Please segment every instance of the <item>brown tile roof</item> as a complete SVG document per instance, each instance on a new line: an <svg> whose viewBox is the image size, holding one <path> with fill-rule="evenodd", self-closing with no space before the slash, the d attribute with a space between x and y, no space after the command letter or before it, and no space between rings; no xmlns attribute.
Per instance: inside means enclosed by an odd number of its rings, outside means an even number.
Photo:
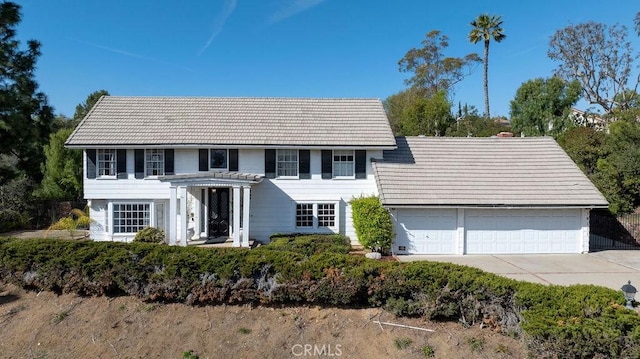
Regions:
<svg viewBox="0 0 640 359"><path fill-rule="evenodd" d="M396 146L381 100L375 99L254 98L156 97L125 97L105 96L96 104L67 141L67 145L79 147L118 145L266 145L319 146L362 146L385 147Z"/></svg>
<svg viewBox="0 0 640 359"><path fill-rule="evenodd" d="M540 206L569 206L602 207L607 206L607 201L562 149L552 138L543 137L527 138L470 138L400 137L396 139L398 149L384 152L384 160L375 162L373 166L382 202L386 206Z"/></svg>

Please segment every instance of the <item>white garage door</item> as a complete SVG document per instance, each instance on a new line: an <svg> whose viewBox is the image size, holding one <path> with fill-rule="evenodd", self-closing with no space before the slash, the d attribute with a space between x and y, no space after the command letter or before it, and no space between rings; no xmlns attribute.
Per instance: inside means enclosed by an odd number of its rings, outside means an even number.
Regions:
<svg viewBox="0 0 640 359"><path fill-rule="evenodd" d="M457 224L457 211L454 209L427 210L423 209L400 209L397 213L396 231L397 237L394 249L397 253L416 254L452 254L456 252L455 248Z"/></svg>
<svg viewBox="0 0 640 359"><path fill-rule="evenodd" d="M519 210L515 209L501 210L467 210L465 212L465 254L550 253L580 253L581 221L581 210L566 209L550 210Z"/></svg>

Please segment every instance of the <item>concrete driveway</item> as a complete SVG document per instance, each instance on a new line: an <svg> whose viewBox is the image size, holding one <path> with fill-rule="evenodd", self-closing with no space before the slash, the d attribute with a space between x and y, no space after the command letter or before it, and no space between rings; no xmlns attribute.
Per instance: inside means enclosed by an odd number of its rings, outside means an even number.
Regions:
<svg viewBox="0 0 640 359"><path fill-rule="evenodd" d="M406 255L398 256L400 261L405 262L424 260L446 262L474 267L506 277L526 281L547 284L567 285L576 284L591 284L603 286L618 290L630 280L634 286L640 290L640 251L627 250L629 251L604 251L585 254L541 254L519 255L474 255L456 256L434 255Z"/></svg>

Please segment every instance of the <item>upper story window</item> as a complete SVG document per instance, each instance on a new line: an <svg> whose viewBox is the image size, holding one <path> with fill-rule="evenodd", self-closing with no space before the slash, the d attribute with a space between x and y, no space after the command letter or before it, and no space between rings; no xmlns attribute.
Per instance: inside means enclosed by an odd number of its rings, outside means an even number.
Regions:
<svg viewBox="0 0 640 359"><path fill-rule="evenodd" d="M276 173L278 177L298 177L298 150L290 149L278 149L276 153Z"/></svg>
<svg viewBox="0 0 640 359"><path fill-rule="evenodd" d="M333 177L347 177L352 178L354 175L354 150L333 150Z"/></svg>
<svg viewBox="0 0 640 359"><path fill-rule="evenodd" d="M97 172L98 176L116 176L116 149L97 149Z"/></svg>
<svg viewBox="0 0 640 359"><path fill-rule="evenodd" d="M210 152L210 168L213 169L227 169L227 160L228 154L226 149L211 149Z"/></svg>
<svg viewBox="0 0 640 359"><path fill-rule="evenodd" d="M145 152L145 172L146 176L164 176L165 160L165 153L163 149L146 149Z"/></svg>

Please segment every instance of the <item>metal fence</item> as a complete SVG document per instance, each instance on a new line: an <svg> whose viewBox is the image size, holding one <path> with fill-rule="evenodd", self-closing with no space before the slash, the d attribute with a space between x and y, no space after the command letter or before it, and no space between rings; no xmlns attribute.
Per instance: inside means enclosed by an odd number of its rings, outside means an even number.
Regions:
<svg viewBox="0 0 640 359"><path fill-rule="evenodd" d="M623 215L614 215L605 210L592 210L590 217L590 250L623 249L640 249L640 213L627 214Z"/></svg>

